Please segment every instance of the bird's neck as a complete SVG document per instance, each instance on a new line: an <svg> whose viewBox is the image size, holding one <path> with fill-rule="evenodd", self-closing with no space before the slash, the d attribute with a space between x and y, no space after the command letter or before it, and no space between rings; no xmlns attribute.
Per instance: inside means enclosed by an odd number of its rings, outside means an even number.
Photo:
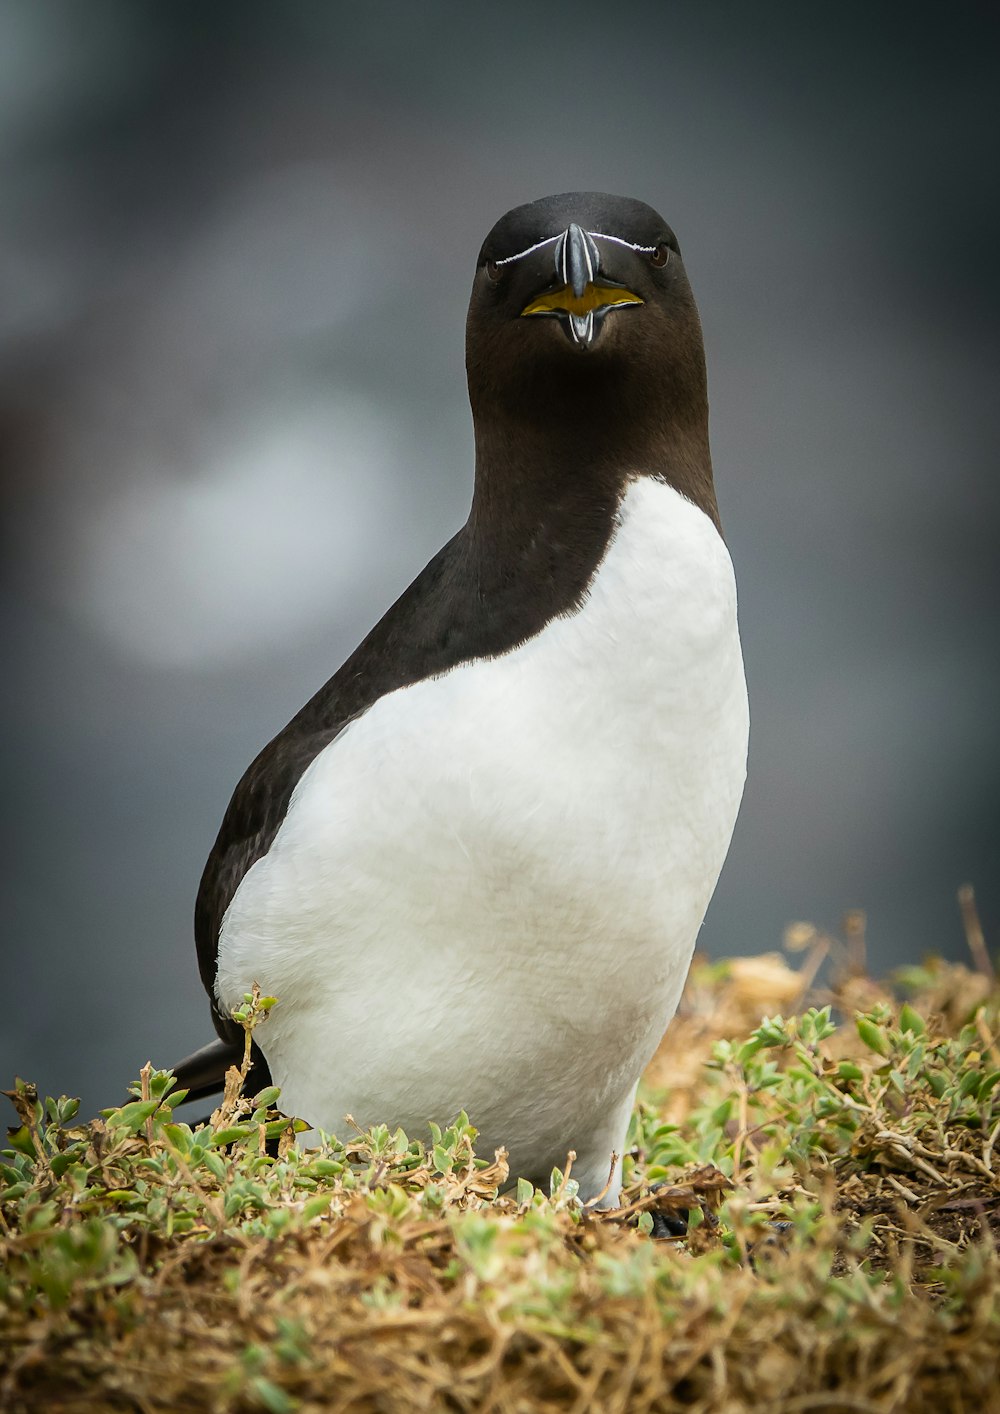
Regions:
<svg viewBox="0 0 1000 1414"><path fill-rule="evenodd" d="M707 428L707 414L683 424L675 420L659 426L644 426L619 415L611 422L596 409L580 408L578 417L552 422L551 417L532 417L530 407L523 415L476 419L476 479L469 528L478 543L499 564L523 559L524 547L542 540L551 556L583 550L584 557L603 555L625 487L636 476L648 475L666 482L703 510L719 529Z"/></svg>

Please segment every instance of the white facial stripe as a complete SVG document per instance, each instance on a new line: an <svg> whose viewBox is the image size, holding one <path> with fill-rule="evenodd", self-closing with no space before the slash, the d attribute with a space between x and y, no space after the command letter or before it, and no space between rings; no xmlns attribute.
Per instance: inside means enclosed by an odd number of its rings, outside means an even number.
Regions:
<svg viewBox="0 0 1000 1414"><path fill-rule="evenodd" d="M593 238L607 240L629 248L641 253L652 253L658 248L655 246L649 246L636 244L620 237L604 233L594 232L588 232Z"/></svg>
<svg viewBox="0 0 1000 1414"><path fill-rule="evenodd" d="M521 259L539 249L560 239L561 234L547 238L516 254L496 261L495 264L501 266L514 262Z"/></svg>
<svg viewBox="0 0 1000 1414"><path fill-rule="evenodd" d="M641 253L652 254L658 247L636 244L618 236L589 230L588 235L595 239L610 241ZM563 233L542 240L514 255L500 259L494 262L498 266L503 266L515 262L540 249L561 239ZM592 280L593 272L588 251L587 256L588 268Z"/></svg>

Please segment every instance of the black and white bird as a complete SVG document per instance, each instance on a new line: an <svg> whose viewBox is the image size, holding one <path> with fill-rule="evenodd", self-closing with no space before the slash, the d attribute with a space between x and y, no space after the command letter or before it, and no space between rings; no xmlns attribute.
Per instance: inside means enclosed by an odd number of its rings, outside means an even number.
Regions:
<svg viewBox="0 0 1000 1414"><path fill-rule="evenodd" d="M705 363L699 318L674 233L649 205L604 194L570 192L514 208L493 227L478 257L467 324L467 368L477 453L470 516L323 688L261 752L237 787L203 875L195 911L199 961L220 1039L177 1068L182 1083L209 1094L243 1043L229 1015L255 981L280 1000L256 1036L285 1111L336 1133L349 1112L362 1126L383 1121L417 1136L465 1108L480 1131L480 1152L508 1147L512 1173L542 1183L572 1148L584 1200L606 1189L611 1153L621 1154L638 1079L674 1014L699 930L728 849L746 777L748 714L733 569L721 531L710 458ZM602 1201L613 1205L621 1185L617 1171Z"/></svg>

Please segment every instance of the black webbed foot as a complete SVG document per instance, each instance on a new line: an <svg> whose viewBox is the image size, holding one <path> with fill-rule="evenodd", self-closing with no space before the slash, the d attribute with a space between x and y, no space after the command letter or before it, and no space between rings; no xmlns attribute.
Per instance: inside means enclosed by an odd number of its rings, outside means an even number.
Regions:
<svg viewBox="0 0 1000 1414"><path fill-rule="evenodd" d="M653 1223L649 1236L654 1239L674 1239L686 1237L688 1230L689 1210L685 1208L679 1208L669 1212L661 1212L654 1209L650 1211Z"/></svg>

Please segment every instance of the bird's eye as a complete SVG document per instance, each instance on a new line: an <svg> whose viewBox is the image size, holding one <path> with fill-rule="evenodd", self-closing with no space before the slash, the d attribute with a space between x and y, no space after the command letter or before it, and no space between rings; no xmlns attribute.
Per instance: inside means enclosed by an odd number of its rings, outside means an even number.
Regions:
<svg viewBox="0 0 1000 1414"><path fill-rule="evenodd" d="M670 254L670 247L665 243L660 243L650 255L650 262L654 267L661 268L667 264Z"/></svg>
<svg viewBox="0 0 1000 1414"><path fill-rule="evenodd" d="M491 282L497 282L500 278L501 271L498 262L494 260L487 260L485 267L487 275Z"/></svg>

